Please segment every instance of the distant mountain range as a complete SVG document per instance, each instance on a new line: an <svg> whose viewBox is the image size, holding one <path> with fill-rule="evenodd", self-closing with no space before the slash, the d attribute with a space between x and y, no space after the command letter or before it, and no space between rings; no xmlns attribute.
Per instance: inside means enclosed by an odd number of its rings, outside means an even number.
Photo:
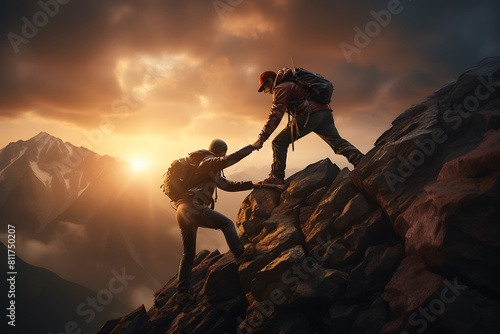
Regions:
<svg viewBox="0 0 500 334"><path fill-rule="evenodd" d="M15 328L8 325L6 321L2 321L2 333L54 333L64 332L67 325L75 328L74 333L81 329L81 333L96 333L103 325L107 318L112 318L124 313L128 308L115 298L107 300L104 292L98 293L80 285L67 281L49 270L28 264L18 257L15 266L18 273L15 277L15 292L11 299L15 301ZM7 259L7 249L5 245L0 243L0 254L2 259ZM2 293L9 290L7 279L1 281ZM95 305L91 302L95 298ZM99 303L99 299L105 303Z"/></svg>
<svg viewBox="0 0 500 334"><path fill-rule="evenodd" d="M157 184L152 184L132 174L127 163L108 156L102 156L82 147L77 147L41 131L37 136L25 141L21 140L9 144L0 151L0 202L1 240L5 242L6 225L10 224L16 226L17 254L29 262L51 270L68 280L98 291L107 287L114 270L119 272L123 269L134 278L118 297L127 304L137 304L138 300L153 299L152 292L159 287L159 283L175 273L182 249L173 211L169 208L167 199L163 204L154 200L151 191L160 191Z"/></svg>

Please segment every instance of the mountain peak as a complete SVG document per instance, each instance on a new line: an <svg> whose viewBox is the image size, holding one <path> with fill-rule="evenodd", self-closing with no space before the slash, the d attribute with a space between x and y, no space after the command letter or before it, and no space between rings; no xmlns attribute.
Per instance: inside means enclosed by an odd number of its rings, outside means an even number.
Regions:
<svg viewBox="0 0 500 334"><path fill-rule="evenodd" d="M29 139L28 142L44 143L55 142L59 142L63 143L63 141L59 138L52 135L44 131L42 131L35 136Z"/></svg>
<svg viewBox="0 0 500 334"><path fill-rule="evenodd" d="M33 137L33 139L39 140L44 139L46 139L48 137L54 137L48 133L44 131L41 131L40 133Z"/></svg>
<svg viewBox="0 0 500 334"><path fill-rule="evenodd" d="M69 204L80 196L89 185L91 181L105 166L105 161L99 161L99 155L84 148L78 148L69 143L65 143L60 139L43 131L32 138L11 143L0 151L0 210L9 211L12 207L19 210L23 205L12 206L12 202L24 203L29 202L29 209L17 211L13 215L30 217L25 220L35 225L43 226L65 209Z"/></svg>

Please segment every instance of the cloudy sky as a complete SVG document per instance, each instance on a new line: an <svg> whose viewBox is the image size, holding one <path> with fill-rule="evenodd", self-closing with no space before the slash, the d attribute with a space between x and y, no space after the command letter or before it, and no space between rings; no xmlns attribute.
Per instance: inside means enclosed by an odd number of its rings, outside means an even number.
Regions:
<svg viewBox="0 0 500 334"><path fill-rule="evenodd" d="M227 141L231 151L253 142L266 120L272 96L257 93L257 82L260 71L291 66L290 55L296 65L321 73L332 81L336 88L332 105L340 134L366 153L397 115L485 57L499 55L500 3L495 0L474 1L386 0L329 1L323 0L194 0L190 1L154 0L86 0L59 0L23 1L7 0L1 2L0 127L0 148L19 139L27 140L42 130L79 146L85 146L99 153L142 162L152 168L165 168L170 161L193 150L206 147L211 139L218 137ZM311 135L297 143L295 152L289 154L289 167L299 168L326 157L343 167L348 165L344 157L334 155L318 137ZM268 166L271 162L270 141L263 149L241 163L241 169ZM283 120L279 129L287 123Z"/></svg>

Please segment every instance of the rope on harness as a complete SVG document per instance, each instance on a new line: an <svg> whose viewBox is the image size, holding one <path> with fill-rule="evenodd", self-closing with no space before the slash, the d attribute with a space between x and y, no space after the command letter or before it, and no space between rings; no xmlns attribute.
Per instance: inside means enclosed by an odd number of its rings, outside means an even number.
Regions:
<svg viewBox="0 0 500 334"><path fill-rule="evenodd" d="M288 122L287 126L291 127L290 128L291 137L292 151L294 151L294 144L295 138L300 138L299 124L298 126L297 116L294 109L294 113L290 111L288 113ZM303 127L306 127L309 121L312 110L310 106L308 99L301 101L295 101L291 102L296 110L296 104L300 102L301 103L305 103L307 110L306 119L304 124ZM294 130L297 136L297 137L294 136Z"/></svg>
<svg viewBox="0 0 500 334"><path fill-rule="evenodd" d="M295 139L294 132L294 130L299 138L300 135L299 128L296 115L292 114L293 113L288 113L288 122L287 126L290 127L291 143L292 147L292 151L294 151L294 143Z"/></svg>
<svg viewBox="0 0 500 334"><path fill-rule="evenodd" d="M214 190L215 193L213 198L212 199L210 207L212 209L214 209L218 198L217 185ZM221 176L224 177L225 177L223 170L221 170Z"/></svg>

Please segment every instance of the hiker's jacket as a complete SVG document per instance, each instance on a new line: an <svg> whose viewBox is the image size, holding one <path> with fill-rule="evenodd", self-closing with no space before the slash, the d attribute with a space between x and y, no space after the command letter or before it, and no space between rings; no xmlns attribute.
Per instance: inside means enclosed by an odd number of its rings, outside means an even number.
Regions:
<svg viewBox="0 0 500 334"><path fill-rule="evenodd" d="M241 182L236 182L228 180L222 175L222 170L238 162L242 159L250 154L254 149L251 145L249 145L225 157L217 157L207 150L201 150L194 152L189 155L193 162L198 164L198 168L193 177L193 182L194 186L190 188L185 199L180 201L194 201L199 204L210 205L213 203L213 195L216 187L229 192L248 190L253 189L253 184L251 181Z"/></svg>
<svg viewBox="0 0 500 334"><path fill-rule="evenodd" d="M278 71L275 82L275 86L273 90L273 101L267 122L260 133L260 136L265 140L267 140L277 127L286 112L287 112L294 116L297 116L324 110L331 110L329 105L320 103L312 100L307 100L311 96L311 92L293 81L289 81L293 75L291 69L285 69Z"/></svg>

